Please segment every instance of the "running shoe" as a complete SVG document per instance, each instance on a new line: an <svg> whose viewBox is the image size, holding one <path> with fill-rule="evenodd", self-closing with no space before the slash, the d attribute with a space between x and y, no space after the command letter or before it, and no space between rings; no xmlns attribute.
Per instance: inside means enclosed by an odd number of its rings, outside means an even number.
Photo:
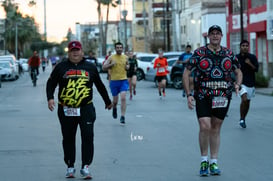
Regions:
<svg viewBox="0 0 273 181"><path fill-rule="evenodd" d="M66 178L75 178L75 175L76 169L72 167L68 167L70 168L67 168Z"/></svg>
<svg viewBox="0 0 273 181"><path fill-rule="evenodd" d="M112 115L115 120L117 117L117 108L113 108L113 110Z"/></svg>
<svg viewBox="0 0 273 181"><path fill-rule="evenodd" d="M129 99L132 100L132 96L131 94Z"/></svg>
<svg viewBox="0 0 273 181"><path fill-rule="evenodd" d="M209 164L209 162L207 161L203 161L202 163L201 161L200 172L200 176L208 176L209 174L208 170Z"/></svg>
<svg viewBox="0 0 273 181"><path fill-rule="evenodd" d="M184 89L182 92L182 97L186 97L186 94Z"/></svg>
<svg viewBox="0 0 273 181"><path fill-rule="evenodd" d="M123 116L121 116L120 121L121 124L125 124L125 117Z"/></svg>
<svg viewBox="0 0 273 181"><path fill-rule="evenodd" d="M246 128L245 120L240 120L240 123L239 123L242 128Z"/></svg>
<svg viewBox="0 0 273 181"><path fill-rule="evenodd" d="M221 173L220 169L218 167L217 163L213 163L211 164L210 165L210 174L213 175L220 175Z"/></svg>
<svg viewBox="0 0 273 181"><path fill-rule="evenodd" d="M81 173L82 178L87 180L88 179L92 179L90 172L88 168L88 165L85 165L83 169L80 170L80 175Z"/></svg>

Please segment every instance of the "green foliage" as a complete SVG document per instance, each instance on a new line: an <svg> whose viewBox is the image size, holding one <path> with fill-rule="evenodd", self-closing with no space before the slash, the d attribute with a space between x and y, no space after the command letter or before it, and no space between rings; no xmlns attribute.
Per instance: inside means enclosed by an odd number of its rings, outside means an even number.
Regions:
<svg viewBox="0 0 273 181"><path fill-rule="evenodd" d="M257 72L255 76L256 80L256 87L268 87L270 78L269 77L265 77L262 73L263 72L258 72L258 74Z"/></svg>
<svg viewBox="0 0 273 181"><path fill-rule="evenodd" d="M3 1L2 6L4 9L6 13L5 26L5 30L3 35L5 39L6 47L5 47L9 52L14 53L15 53L16 30L16 26L17 28L17 34L18 52L25 52L24 48L28 48L29 47L24 45L29 45L35 38L35 41L42 41L38 30L38 26L35 22L35 18L28 16L23 16L21 12L20 12L17 4L12 0L7 0Z"/></svg>

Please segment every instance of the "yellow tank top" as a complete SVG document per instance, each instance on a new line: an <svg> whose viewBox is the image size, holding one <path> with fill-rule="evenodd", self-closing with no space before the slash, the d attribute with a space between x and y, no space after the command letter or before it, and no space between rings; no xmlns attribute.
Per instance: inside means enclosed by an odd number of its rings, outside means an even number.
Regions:
<svg viewBox="0 0 273 181"><path fill-rule="evenodd" d="M111 67L110 71L111 77L110 75L112 81L113 80L123 80L127 79L127 73L126 68L127 56L125 55L116 55L116 54L111 56L110 63L115 62L116 64L112 67Z"/></svg>

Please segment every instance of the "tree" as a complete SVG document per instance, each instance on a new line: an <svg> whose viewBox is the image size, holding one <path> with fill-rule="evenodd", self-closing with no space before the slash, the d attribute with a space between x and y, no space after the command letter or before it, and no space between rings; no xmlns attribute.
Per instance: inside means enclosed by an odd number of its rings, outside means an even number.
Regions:
<svg viewBox="0 0 273 181"><path fill-rule="evenodd" d="M19 12L18 7L14 2L13 4L13 0L4 0L2 4L3 8L6 13L5 26L5 30L4 35L6 47L5 48L10 51L8 52L15 53L16 29L17 27L17 34L18 50L19 54L24 51L24 45L27 44L31 44L33 38L39 39L41 42L41 37L38 31L38 27L35 22L34 18L29 16L23 16L21 12Z"/></svg>
<svg viewBox="0 0 273 181"><path fill-rule="evenodd" d="M101 50L103 55L106 55L107 51L106 49L107 39L108 26L109 18L109 13L110 7L118 7L116 6L122 2L119 0L97 0L97 4L98 4L97 8L98 16L98 21L100 32L100 40L102 44ZM102 6L106 6L106 21L103 29L103 21Z"/></svg>

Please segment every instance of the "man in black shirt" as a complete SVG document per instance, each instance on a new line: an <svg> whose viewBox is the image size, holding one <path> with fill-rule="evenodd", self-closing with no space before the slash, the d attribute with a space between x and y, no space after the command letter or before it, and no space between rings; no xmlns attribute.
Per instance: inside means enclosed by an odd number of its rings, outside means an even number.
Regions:
<svg viewBox="0 0 273 181"><path fill-rule="evenodd" d="M98 71L94 64L87 61L82 57L82 47L80 42L76 41L73 41L68 44L68 60L58 63L52 72L47 82L46 89L48 104L48 108L53 112L55 105L54 96L54 92L58 84L59 87L58 98L58 116L60 121L63 139L64 160L67 166L66 178L75 178L75 170L74 166L76 150L76 144L75 144L77 128L79 124L81 130L82 146L82 166L80 172L84 179L90 179L92 178L89 171L88 166L92 163L94 146L93 142L94 130L94 123L96 119L96 115L95 108L93 104L93 85L94 83L105 104L106 109L112 109L112 104L105 87L100 78Z"/></svg>
<svg viewBox="0 0 273 181"><path fill-rule="evenodd" d="M243 78L240 93L241 98L240 113L240 123L239 123L242 128L246 128L245 118L249 110L250 102L251 98L254 97L255 93L255 72L258 72L259 64L258 65L257 57L253 54L249 53L249 43L247 40L243 40L240 44L240 54L236 55L240 63L243 76Z"/></svg>

